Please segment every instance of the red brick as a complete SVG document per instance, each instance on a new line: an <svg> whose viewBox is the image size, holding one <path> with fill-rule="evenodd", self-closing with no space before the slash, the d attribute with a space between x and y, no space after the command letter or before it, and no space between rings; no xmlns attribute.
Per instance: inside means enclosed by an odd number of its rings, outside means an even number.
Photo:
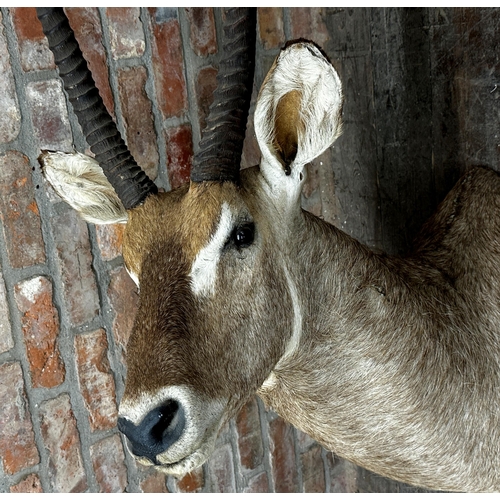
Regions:
<svg viewBox="0 0 500 500"><path fill-rule="evenodd" d="M5 286L2 274L0 271L0 353L5 352L11 349L14 345L12 336L9 311L7 302Z"/></svg>
<svg viewBox="0 0 500 500"><path fill-rule="evenodd" d="M92 267L92 260L87 225L74 210L64 203L58 203L54 208L51 220L57 252L59 266L62 278L62 286L65 303L72 325L78 325L90 321L99 313L99 301L96 282Z"/></svg>
<svg viewBox="0 0 500 500"><path fill-rule="evenodd" d="M274 482L276 492L285 493L300 492L298 481L298 473L296 468L294 444L292 427L279 417L269 423L269 431L272 471Z"/></svg>
<svg viewBox="0 0 500 500"><path fill-rule="evenodd" d="M189 22L190 30L190 43L193 50L198 56L206 56L217 52L217 46L216 33L213 9L211 8L205 7L203 8L186 8L185 10L187 18Z"/></svg>
<svg viewBox="0 0 500 500"><path fill-rule="evenodd" d="M72 28L74 32L84 56L87 61L94 80L106 107L109 113L114 117L114 102L111 89L109 82L109 75L105 49L102 43L102 33L101 22L98 10L94 7L76 7L65 9Z"/></svg>
<svg viewBox="0 0 500 500"><path fill-rule="evenodd" d="M265 49L269 49L281 47L285 43L285 38L283 20L283 9L280 7L273 7L269 8L261 7L257 9L258 17L258 29L259 37Z"/></svg>
<svg viewBox="0 0 500 500"><path fill-rule="evenodd" d="M326 454L330 472L330 492L335 493L350 493L357 492L357 473L358 469L357 466L346 460L336 456L330 452Z"/></svg>
<svg viewBox="0 0 500 500"><path fill-rule="evenodd" d="M31 115L35 135L38 141L38 145L39 149L55 150L69 152L73 149L71 128L70 127L66 105L61 80L53 80L32 82L27 84L26 94Z"/></svg>
<svg viewBox="0 0 500 500"><path fill-rule="evenodd" d="M153 33L152 48L152 55L153 69L157 92L158 104L162 113L165 118L180 116L187 110L187 94L180 32L180 28L175 8L149 8Z"/></svg>
<svg viewBox="0 0 500 500"><path fill-rule="evenodd" d="M263 460L263 446L261 434L261 430L258 405L256 398L252 398L245 406L236 417L236 423L238 434L238 442L241 464L244 469L248 470L252 470L259 466Z"/></svg>
<svg viewBox="0 0 500 500"><path fill-rule="evenodd" d="M41 430L42 437L49 456L49 461L47 469L52 492L84 492L87 488L87 482L81 455L79 434L76 426L76 422L68 395L62 394L56 398L40 404Z"/></svg>
<svg viewBox="0 0 500 500"><path fill-rule="evenodd" d="M244 490L244 493L265 493L270 492L269 485L268 477L266 472L264 471L248 480L248 483Z"/></svg>
<svg viewBox="0 0 500 500"><path fill-rule="evenodd" d="M65 381L65 367L60 355L57 339L59 332L59 322L58 313L52 302L52 284L48 279L42 276L38 276L18 283L15 288L15 298L18 308L22 314L21 323L27 355L29 361L31 373L31 380L33 387L54 387Z"/></svg>
<svg viewBox="0 0 500 500"><path fill-rule="evenodd" d="M299 7L297 8L290 8L290 14L292 35L292 39L299 38L304 38L312 40L321 46L324 46L329 39L329 35L328 30L322 18L323 8Z"/></svg>
<svg viewBox="0 0 500 500"><path fill-rule="evenodd" d="M296 430L297 444L298 444L300 451L307 451L310 447L316 443L309 435L297 429Z"/></svg>
<svg viewBox="0 0 500 500"><path fill-rule="evenodd" d="M189 181L190 172L193 158L192 139L191 127L188 125L180 125L182 126L169 128L165 131L167 155L167 166L170 184L172 189L176 188Z"/></svg>
<svg viewBox="0 0 500 500"><path fill-rule="evenodd" d="M30 71L51 69L55 68L53 56L49 48L48 43L36 14L36 9L33 7L20 7L16 8L10 8L13 23L17 38L20 55L21 66L24 71Z"/></svg>
<svg viewBox="0 0 500 500"><path fill-rule="evenodd" d="M302 474L303 491L307 493L315 493L326 492L325 487L326 487L324 466L321 454L322 450L321 446L316 444L310 448L305 452L301 454Z"/></svg>
<svg viewBox="0 0 500 500"><path fill-rule="evenodd" d="M204 472L201 466L190 473L186 474L186 475L177 481L177 487L179 492L200 492L204 488L205 482Z"/></svg>
<svg viewBox="0 0 500 500"><path fill-rule="evenodd" d="M0 365L0 399L1 403L0 408L0 453L4 471L8 474L14 474L26 468L39 463L39 457L34 438L32 425L28 411L28 403L26 398L21 367L18 362Z"/></svg>
<svg viewBox="0 0 500 500"><path fill-rule="evenodd" d="M158 154L151 102L147 96L145 88L147 76L145 68L143 66L123 69L118 70L118 83L120 98L125 125L127 145L138 164L143 168L151 179L155 179L157 175L159 158Z"/></svg>
<svg viewBox="0 0 500 500"><path fill-rule="evenodd" d="M210 66L200 69L198 74L196 84L196 95L198 110L198 117L200 128L203 132L206 126L206 121L209 111L210 106L213 101L213 93L217 85L216 78L218 70Z"/></svg>
<svg viewBox="0 0 500 500"><path fill-rule="evenodd" d="M123 447L119 436L116 434L98 442L90 447L90 454L96 479L101 493L113 493L124 492L128 484Z"/></svg>
<svg viewBox="0 0 500 500"><path fill-rule="evenodd" d="M34 187L32 183L31 170L28 159L20 153L15 151L9 151L0 156L0 216L3 222L3 227L7 250L11 265L16 268L28 267L45 261L44 244L41 231L41 221L37 205L34 196Z"/></svg>
<svg viewBox="0 0 500 500"><path fill-rule="evenodd" d="M232 450L230 444L225 444L215 449L208 462L208 469L213 485L213 492L222 493L235 492L235 485L234 468Z"/></svg>
<svg viewBox="0 0 500 500"><path fill-rule="evenodd" d="M120 267L110 272L110 283L108 289L108 296L114 313L113 324L113 332L116 344L122 355L125 351L128 340L131 334L137 310L139 297L135 283L132 281L124 267Z"/></svg>
<svg viewBox="0 0 500 500"><path fill-rule="evenodd" d="M118 59L136 57L141 57L144 53L145 47L144 34L141 21L139 17L140 13L140 8L119 8L115 7L106 9L106 15L108 19L111 47L111 51L114 59Z"/></svg>
<svg viewBox="0 0 500 500"><path fill-rule="evenodd" d="M142 492L147 493L166 493L169 491L166 485L166 476L159 472L153 472L141 481L140 486Z"/></svg>
<svg viewBox="0 0 500 500"><path fill-rule="evenodd" d="M30 474L25 478L15 485L10 487L10 492L15 493L43 493L43 491L40 480L37 474Z"/></svg>
<svg viewBox="0 0 500 500"><path fill-rule="evenodd" d="M304 37L305 38L310 38L312 28L311 9L304 7L299 7L295 8L291 8L290 11L291 28L292 32L292 38Z"/></svg>
<svg viewBox="0 0 500 500"><path fill-rule="evenodd" d="M15 139L19 134L21 123L21 117L16 93L15 86L9 54L2 21L2 16L0 12L0 104L2 111L0 115L0 143L6 143Z"/></svg>
<svg viewBox="0 0 500 500"><path fill-rule="evenodd" d="M107 356L108 345L105 331L101 329L93 332L75 336L75 349L80 387L85 406L89 413L90 427L92 431L109 429L116 426L117 418L117 410L114 378L112 374Z"/></svg>
<svg viewBox="0 0 500 500"><path fill-rule="evenodd" d="M96 225L96 234L98 246L101 253L101 257L105 260L111 260L121 255L122 251L123 236L125 228L125 224L110 224L108 225Z"/></svg>

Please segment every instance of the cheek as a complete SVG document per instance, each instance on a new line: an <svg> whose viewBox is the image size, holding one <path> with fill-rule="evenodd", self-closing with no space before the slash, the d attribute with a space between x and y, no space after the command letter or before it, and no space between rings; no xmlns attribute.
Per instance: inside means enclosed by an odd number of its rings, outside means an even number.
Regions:
<svg viewBox="0 0 500 500"><path fill-rule="evenodd" d="M267 377L284 352L286 343L292 329L291 315L285 312L291 308L291 301L284 282L273 269L260 270L255 266L232 273L226 268L219 273L219 289L211 300L205 301L204 312L205 317L213 318L211 329L204 337L209 339L211 363L214 367L218 364L221 368L216 375L226 387L229 394L256 391ZM207 373L207 377L215 374Z"/></svg>

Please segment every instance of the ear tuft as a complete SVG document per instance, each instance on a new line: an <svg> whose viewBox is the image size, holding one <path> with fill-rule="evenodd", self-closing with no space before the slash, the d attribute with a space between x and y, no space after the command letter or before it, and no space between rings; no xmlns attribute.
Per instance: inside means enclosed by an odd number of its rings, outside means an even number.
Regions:
<svg viewBox="0 0 500 500"><path fill-rule="evenodd" d="M62 199L75 209L86 221L97 224L126 223L128 218L127 212L99 165L93 158L79 153L68 153L43 151L38 160L42 168L45 177Z"/></svg>

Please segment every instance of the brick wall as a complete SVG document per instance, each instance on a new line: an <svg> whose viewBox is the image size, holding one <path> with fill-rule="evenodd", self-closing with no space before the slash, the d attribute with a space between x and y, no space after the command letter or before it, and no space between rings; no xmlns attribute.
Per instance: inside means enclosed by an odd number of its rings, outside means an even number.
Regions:
<svg viewBox="0 0 500 500"><path fill-rule="evenodd" d="M32 8L1 8L0 32L0 213L2 229L0 239L0 491L26 492L217 491L285 492L351 491L356 488L357 469L335 456L267 410L258 399L253 399L220 435L214 455L203 467L178 481L137 464L125 451L123 439L116 429L117 404L124 387L124 353L137 305L137 291L124 269L121 254L122 226L88 226L46 185L36 162L41 149L85 151L87 147L58 79L52 57ZM185 9L167 8L70 8L67 12L110 114L114 116L136 160L158 184L168 190L186 181L209 106L217 72L221 14L210 8ZM257 83L261 82L280 46L287 38L303 36L321 42L328 37L320 9L260 8L259 14ZM319 187L323 162L318 161L306 192L305 204L315 212L334 220L335 205L323 199ZM256 164L259 156L250 126L243 164Z"/></svg>

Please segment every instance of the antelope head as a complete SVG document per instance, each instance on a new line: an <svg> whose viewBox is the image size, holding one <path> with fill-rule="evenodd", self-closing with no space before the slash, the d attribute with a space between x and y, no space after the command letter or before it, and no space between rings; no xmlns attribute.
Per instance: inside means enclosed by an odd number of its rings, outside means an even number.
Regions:
<svg viewBox="0 0 500 500"><path fill-rule="evenodd" d="M127 436L130 450L143 463L152 464L169 474L182 475L203 463L211 453L219 430L270 377L275 366L295 348L301 333L300 309L287 262L288 249L302 243L293 238L299 224L304 224L299 201L307 164L329 147L340 133L341 87L337 73L319 49L311 43L299 42L287 46L279 55L260 89L255 114L255 130L262 155L261 166L240 171L240 162L253 79L255 13L250 9L225 10L223 15L226 40L213 103L188 185L167 193L160 193L129 156L117 134L93 87L86 83L92 77L74 57L75 43L52 26L58 24L69 30L62 10L38 10L70 98L96 159L77 154L43 153L40 160L46 176L59 194L89 222L102 224L120 222L126 224L123 248L124 264L140 289L140 302L135 325L127 347L127 381L119 412L119 429ZM57 53L69 45L73 55Z"/></svg>

